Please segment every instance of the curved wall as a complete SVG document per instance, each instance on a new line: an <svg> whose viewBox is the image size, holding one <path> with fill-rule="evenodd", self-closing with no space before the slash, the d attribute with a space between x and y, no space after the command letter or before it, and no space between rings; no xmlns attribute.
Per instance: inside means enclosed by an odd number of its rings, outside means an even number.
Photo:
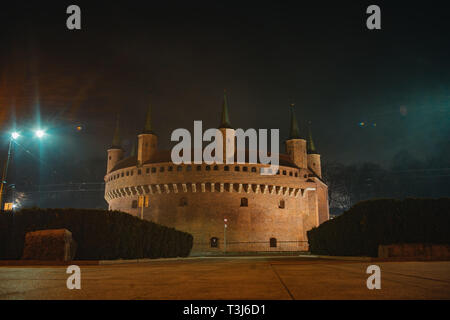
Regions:
<svg viewBox="0 0 450 320"><path fill-rule="evenodd" d="M143 218L191 233L194 237L193 253L220 251L224 250L224 218L228 219L226 233L226 245L228 251L284 251L307 250L306 231L319 224L319 199L323 200L326 195L326 186L316 178L310 177L308 170L281 166L277 175L269 176L259 174L259 170L266 165L256 164L222 165L175 165L171 163L159 163L121 169L106 175L105 197L111 210L120 210L139 217L142 209L136 207L139 195L148 195L150 206L143 209ZM218 238L218 247L211 247L210 239L214 237ZM270 247L270 238L276 238L276 247Z"/></svg>

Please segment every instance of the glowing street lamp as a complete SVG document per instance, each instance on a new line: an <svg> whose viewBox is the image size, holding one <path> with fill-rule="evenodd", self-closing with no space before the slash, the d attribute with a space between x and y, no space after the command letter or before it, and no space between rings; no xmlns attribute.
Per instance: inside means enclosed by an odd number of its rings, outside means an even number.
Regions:
<svg viewBox="0 0 450 320"><path fill-rule="evenodd" d="M7 182L7 177L9 164L11 156L12 146L13 142L19 138L20 137L20 133L16 131L15 131L13 132L12 132L9 139L9 143L7 159L5 164L1 173L0 188L0 211L3 210L3 198L5 191L5 185ZM40 139L46 135L45 131L41 129L37 129L35 132L35 136Z"/></svg>
<svg viewBox="0 0 450 320"><path fill-rule="evenodd" d="M44 131L39 129L40 130L36 130L35 132L35 134L38 138L42 138L45 134L45 133Z"/></svg>

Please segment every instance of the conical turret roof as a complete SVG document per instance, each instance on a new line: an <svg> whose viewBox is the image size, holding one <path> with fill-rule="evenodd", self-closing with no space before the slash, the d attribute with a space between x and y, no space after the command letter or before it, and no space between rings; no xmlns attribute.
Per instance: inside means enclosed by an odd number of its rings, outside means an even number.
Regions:
<svg viewBox="0 0 450 320"><path fill-rule="evenodd" d="M294 108L295 105L292 102L291 106L290 111L291 109L291 120L290 129L289 140L294 139L301 139L300 131L299 128L297 120L295 115Z"/></svg>
<svg viewBox="0 0 450 320"><path fill-rule="evenodd" d="M132 157L136 156L136 142L134 139L132 146L131 153L130 151L130 156Z"/></svg>
<svg viewBox="0 0 450 320"><path fill-rule="evenodd" d="M148 107L146 116L146 120L143 132L145 134L154 134L152 126L151 111L151 104L149 104Z"/></svg>
<svg viewBox="0 0 450 320"><path fill-rule="evenodd" d="M224 90L224 98L223 102L222 111L221 123L219 127L220 128L232 128L231 124L230 123L228 111L228 101L227 97L226 90Z"/></svg>
<svg viewBox="0 0 450 320"><path fill-rule="evenodd" d="M120 118L119 114L117 114L116 123L116 127L114 133L113 139L111 147L113 149L121 149L121 143L120 130L119 121L120 123Z"/></svg>
<svg viewBox="0 0 450 320"><path fill-rule="evenodd" d="M315 145L313 141L311 129L311 125L309 123L308 130L307 148L307 153L310 154L316 154L318 153L316 149Z"/></svg>

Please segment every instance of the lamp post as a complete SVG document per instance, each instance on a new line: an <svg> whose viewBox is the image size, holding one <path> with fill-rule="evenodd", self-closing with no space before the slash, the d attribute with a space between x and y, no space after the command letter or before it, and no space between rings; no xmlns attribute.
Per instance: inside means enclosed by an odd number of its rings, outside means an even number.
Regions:
<svg viewBox="0 0 450 320"><path fill-rule="evenodd" d="M8 150L7 159L5 164L3 168L2 177L0 188L0 210L3 210L3 201L4 185L6 184L7 174L11 154L12 144L13 140L17 139L20 135L16 132L13 132L10 137Z"/></svg>
<svg viewBox="0 0 450 320"><path fill-rule="evenodd" d="M226 253L226 236L227 224L227 220L228 219L224 218L224 253Z"/></svg>
<svg viewBox="0 0 450 320"><path fill-rule="evenodd" d="M41 182L42 174L40 171L39 176L39 180L38 193L38 197L37 201L38 207L41 207ZM36 129L34 133L36 138L37 137L40 141L45 135L45 131L39 128L37 129ZM41 157L41 153L42 149L40 147L39 156L39 160Z"/></svg>
<svg viewBox="0 0 450 320"><path fill-rule="evenodd" d="M3 168L1 181L0 188L0 211L3 210L3 199L5 191L5 184L7 183L7 179L8 169L12 151L12 146L14 141L18 139L21 135L17 132L13 132L10 136L9 143L7 158L6 162ZM46 134L45 130L41 129L37 129L34 133L36 137L40 139L44 137ZM14 193L15 191L15 184L14 186Z"/></svg>

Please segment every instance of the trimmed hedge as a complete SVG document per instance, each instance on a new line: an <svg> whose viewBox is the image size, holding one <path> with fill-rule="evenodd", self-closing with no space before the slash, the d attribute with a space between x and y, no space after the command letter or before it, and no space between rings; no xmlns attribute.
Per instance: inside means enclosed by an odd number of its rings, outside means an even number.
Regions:
<svg viewBox="0 0 450 320"><path fill-rule="evenodd" d="M13 260L21 258L24 244L25 234L30 231L65 228L71 231L73 237L78 244L75 260L97 260L151 258L172 257L185 257L189 255L193 244L193 238L190 234L141 219L119 211L92 210L86 209L33 209L24 209L18 212L0 212L0 259L8 259Z"/></svg>
<svg viewBox="0 0 450 320"><path fill-rule="evenodd" d="M389 199L382 199L363 201L358 203L341 215L331 220L325 222L318 227L307 232L310 251L314 254L350 256L377 256L379 244L416 243L450 244L450 198L443 198L439 199L407 199L403 200Z"/></svg>

